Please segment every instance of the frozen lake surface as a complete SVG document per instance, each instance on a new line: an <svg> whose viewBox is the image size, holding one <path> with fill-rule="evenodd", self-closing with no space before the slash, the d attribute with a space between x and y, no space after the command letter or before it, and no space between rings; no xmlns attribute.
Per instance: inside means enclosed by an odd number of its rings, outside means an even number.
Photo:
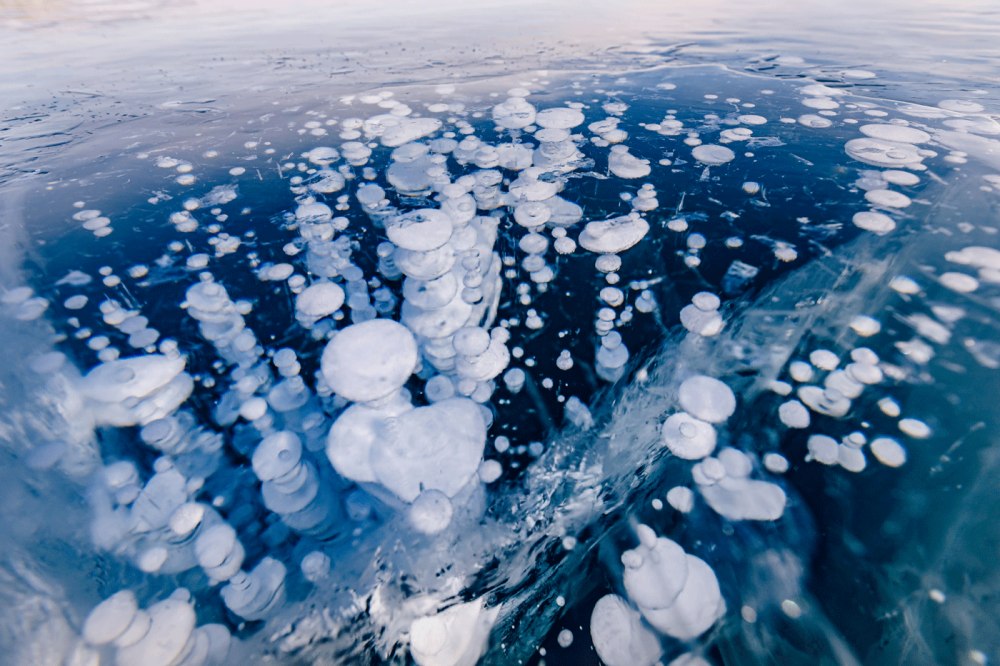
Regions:
<svg viewBox="0 0 1000 666"><path fill-rule="evenodd" d="M6 347L1 372L0 633L9 663L146 665L396 663L441 666L484 664L984 664L1000 659L997 596L1000 344L1000 90L996 87L997 12L987 3L821 7L716 2L688 10L638 2L623 10L586 4L300 4L0 4L0 326Z"/></svg>

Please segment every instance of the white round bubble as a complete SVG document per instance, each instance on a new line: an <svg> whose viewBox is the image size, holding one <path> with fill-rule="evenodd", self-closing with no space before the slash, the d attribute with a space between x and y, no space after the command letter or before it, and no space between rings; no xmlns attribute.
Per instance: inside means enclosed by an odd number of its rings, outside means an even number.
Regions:
<svg viewBox="0 0 1000 666"><path fill-rule="evenodd" d="M889 170L882 172L882 178L887 182L902 186L912 186L918 184L920 181L919 177L910 172L898 170Z"/></svg>
<svg viewBox="0 0 1000 666"><path fill-rule="evenodd" d="M576 109L556 107L543 110L537 113L534 123L543 128L560 129L569 129L577 126L583 123L585 119L583 113Z"/></svg>
<svg viewBox="0 0 1000 666"><path fill-rule="evenodd" d="M385 223L386 233L391 241L401 248L417 252L425 252L438 249L448 241L452 234L453 228L450 216L445 212L439 209L420 209L403 214L390 219Z"/></svg>
<svg viewBox="0 0 1000 666"><path fill-rule="evenodd" d="M322 281L312 285L297 295L295 303L296 312L311 317L323 317L334 313L342 306L345 300L345 293L339 285L326 281Z"/></svg>
<svg viewBox="0 0 1000 666"><path fill-rule="evenodd" d="M75 295L66 299L63 306L68 309L75 310L82 309L88 301L88 297L84 295Z"/></svg>
<svg viewBox="0 0 1000 666"><path fill-rule="evenodd" d="M832 121L825 117L813 114L804 114L798 118L798 122L810 128L825 128L829 127L833 124Z"/></svg>
<svg viewBox="0 0 1000 666"><path fill-rule="evenodd" d="M763 460L765 468L773 473L780 474L787 472L789 468L789 463L787 459L780 454L771 452L764 455Z"/></svg>
<svg viewBox="0 0 1000 666"><path fill-rule="evenodd" d="M879 321L867 315L860 315L853 318L848 325L859 335L863 337L869 337L878 333L881 329L881 325Z"/></svg>
<svg viewBox="0 0 1000 666"><path fill-rule="evenodd" d="M706 165L713 166L724 164L735 159L735 153L727 147L713 144L704 144L695 147L692 151L692 156L699 162Z"/></svg>
<svg viewBox="0 0 1000 666"><path fill-rule="evenodd" d="M923 421L913 418L904 418L897 423L900 430L912 438L917 439L923 439L928 438L931 434L931 428Z"/></svg>
<svg viewBox="0 0 1000 666"><path fill-rule="evenodd" d="M716 379L702 375L696 375L685 380L679 388L678 399L683 409L698 419L711 423L720 423L726 420L734 413L736 406L735 396L731 389L724 383Z"/></svg>
<svg viewBox="0 0 1000 666"><path fill-rule="evenodd" d="M895 229L896 225L894 220L885 214L871 211L863 211L855 214L852 219L854 225L862 229L880 234L885 234Z"/></svg>
<svg viewBox="0 0 1000 666"><path fill-rule="evenodd" d="M911 204L911 199L901 193L885 189L874 189L866 192L865 199L871 203L880 206L884 206L894 208L905 208Z"/></svg>
<svg viewBox="0 0 1000 666"><path fill-rule="evenodd" d="M680 412L670 416L661 427L661 441L672 453L680 458L691 460L698 460L711 454L715 449L717 438L717 434L713 426L684 412Z"/></svg>
<svg viewBox="0 0 1000 666"><path fill-rule="evenodd" d="M906 462L907 457L905 448L894 439L886 437L879 437L872 441L869 447L872 453L880 463L889 467L898 467L902 465Z"/></svg>
<svg viewBox="0 0 1000 666"><path fill-rule="evenodd" d="M134 593L130 590L123 590L112 595L96 606L87 617L83 625L82 634L85 640L92 645L103 645L112 641L122 635L132 622L138 610L138 605Z"/></svg>
<svg viewBox="0 0 1000 666"><path fill-rule="evenodd" d="M810 419L809 412L802 403L797 400L791 400L780 405L779 410L779 418L783 424L790 428L803 429L809 427L810 423Z"/></svg>
<svg viewBox="0 0 1000 666"><path fill-rule="evenodd" d="M839 364L839 358L831 351L824 349L818 349L810 353L809 358L810 362L816 367L820 369L829 371L835 369Z"/></svg>
<svg viewBox="0 0 1000 666"><path fill-rule="evenodd" d="M694 503L694 494L691 489L683 486L677 486L670 489L666 496L667 502L676 510L682 513L688 513L693 509Z"/></svg>
<svg viewBox="0 0 1000 666"><path fill-rule="evenodd" d="M928 133L918 129L894 124L869 124L859 127L860 131L867 136L878 139L883 139L889 141L911 144L922 143L930 141L931 137Z"/></svg>
<svg viewBox="0 0 1000 666"><path fill-rule="evenodd" d="M601 221L597 221L588 223L578 238L579 244L586 250L603 254L617 254L633 246L643 239L650 229L649 224L635 212L628 215Z"/></svg>
<svg viewBox="0 0 1000 666"><path fill-rule="evenodd" d="M412 333L404 326L391 320L376 319L349 326L335 335L325 348L321 360L321 370L325 381L338 394L351 401L370 401L389 395L404 385L416 366L418 357L417 346Z"/></svg>
<svg viewBox="0 0 1000 666"><path fill-rule="evenodd" d="M821 463L829 465L836 464L838 459L838 442L832 438L824 435L811 435L807 442L808 453L806 460L816 460Z"/></svg>
<svg viewBox="0 0 1000 666"><path fill-rule="evenodd" d="M452 504L446 495L440 491L431 489L423 492L414 500L407 516L410 523L417 531L430 535L439 533L448 527L452 520L453 510Z"/></svg>
<svg viewBox="0 0 1000 666"><path fill-rule="evenodd" d="M917 147L911 144L866 137L850 140L845 146L846 153L854 159L870 165L881 167L902 167L920 164L922 158Z"/></svg>
<svg viewBox="0 0 1000 666"><path fill-rule="evenodd" d="M943 109L959 113L965 113L970 114L983 112L984 108L980 103L964 100L957 100L949 99L940 101L937 106Z"/></svg>
<svg viewBox="0 0 1000 666"><path fill-rule="evenodd" d="M979 281L975 278L967 274L955 272L947 272L942 274L939 278L940 283L944 286L959 293L970 293L979 289Z"/></svg>
<svg viewBox="0 0 1000 666"><path fill-rule="evenodd" d="M643 625L641 617L624 599L617 595L609 594L599 599L591 614L590 631L595 651L605 666L652 666L663 653L657 635Z"/></svg>
<svg viewBox="0 0 1000 666"><path fill-rule="evenodd" d="M710 292L698 292L692 299L692 303L699 309L703 311L715 311L720 307L721 301L718 296Z"/></svg>

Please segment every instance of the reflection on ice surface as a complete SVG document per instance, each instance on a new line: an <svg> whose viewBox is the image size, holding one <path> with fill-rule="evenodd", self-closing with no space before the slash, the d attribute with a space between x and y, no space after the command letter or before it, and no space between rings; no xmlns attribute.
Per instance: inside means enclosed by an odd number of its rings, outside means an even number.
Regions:
<svg viewBox="0 0 1000 666"><path fill-rule="evenodd" d="M996 383L1000 253L989 211L1000 185L996 121L973 100L942 100L935 108L865 97L844 86L759 79L705 67L613 74L547 72L517 77L364 91L287 107L271 100L216 131L142 138L106 164L131 179L128 189L101 195L74 164L44 193L70 230L52 234L0 300L13 361L4 369L9 547L4 569L5 631L22 663L173 665L414 661L421 666L580 660L624 665L794 662L987 663L1000 637L990 617L991 555L972 535L986 512L997 408L982 394ZM964 493L945 511L932 493Z"/></svg>

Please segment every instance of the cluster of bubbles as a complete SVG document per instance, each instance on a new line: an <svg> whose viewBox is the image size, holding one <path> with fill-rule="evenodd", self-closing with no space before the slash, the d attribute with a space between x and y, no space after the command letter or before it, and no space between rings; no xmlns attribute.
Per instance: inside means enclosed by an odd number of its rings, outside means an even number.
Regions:
<svg viewBox="0 0 1000 666"><path fill-rule="evenodd" d="M630 211L591 220L566 186L595 164L581 148L606 149L607 177L625 182L650 178L655 164L630 152L626 104L612 99L601 106L607 117L588 123L581 102L539 109L520 86L487 111L496 131L511 140L495 144L478 137L462 102L427 104L427 113L454 115L449 121L419 115L388 92L347 99L385 112L306 127L317 140L339 123L339 146L316 146L281 166L296 204L280 221L297 235L283 246L285 261L263 261L254 250L248 256L256 281L281 285L293 299L293 319L311 341L312 348L273 347L252 329L252 302L232 299L224 275L208 266L254 240L222 231L237 188L221 185L166 216L177 235L201 229L200 212L209 207L212 254L192 252L184 263L196 276L179 306L214 352L216 376L189 373L185 343L162 336L126 291L97 305L102 321L126 339L130 352L68 320L99 362L82 375L63 353L51 352L33 360L68 425L53 464L88 486L93 544L152 576L197 571L240 625L292 613L287 589L300 577L318 590L351 576L346 549L381 524L409 530L428 558L482 528L492 504L486 489L516 468L491 455L517 449L498 429L498 393L538 392L522 347L510 345L520 321L500 317L505 288L525 308L554 290L562 256L587 256L597 272L593 357L563 347L551 364L564 373L593 359L594 379L613 385L636 367L621 332L636 314L661 316L654 279L622 283L623 258L658 228L684 234L683 264L693 271L702 264L707 238L688 229L697 216L657 217L661 194L651 181L622 196ZM859 345L814 349L777 367L766 388L784 399L772 415L774 429L810 430L804 459L862 473L869 454L891 469L907 462L906 440L930 439L935 430L885 392L886 380L906 377L866 345L882 332L881 314L854 309L846 325ZM666 502L683 516L701 502L726 522L780 522L789 496L779 478L791 465L781 452L743 450L726 425L738 411L737 380L720 367L691 362L671 376L657 422L655 455L683 462L684 480L665 493ZM602 597L592 610L590 631L595 651L608 666L649 666L663 657L662 635L691 646L728 612L713 566L643 523L637 525L616 592ZM913 119L945 118L945 131L901 119L861 123L843 150L866 166L855 185L866 206L852 217L854 226L879 237L893 232L915 199L890 187L915 188L935 153L924 144L952 146L953 164L982 149L976 138L993 130L969 103L943 102L938 109L902 108ZM81 627L75 664L113 653L117 664L192 666L225 663L237 642L224 624L196 624L190 591L182 588L142 610L131 590L117 591L94 608ZM396 610L382 588L358 591L392 646L401 641L419 666L473 665L485 651L505 601L469 591L473 576L460 568ZM644 131L680 140L705 181L739 156L730 146L761 140L775 119L747 112L754 104L733 114L705 116L706 128L685 127L674 109ZM723 343L731 315L721 297L736 293L758 274L759 268L734 259L713 290L698 291L676 314L693 358L706 358L714 340ZM934 278L945 288L963 295L1000 282L1000 251L970 244L943 255L955 268ZM843 101L844 90L815 84L800 89L810 113L777 121L816 130L828 129L842 104L873 119L885 114L864 101ZM946 344L961 313L909 314L915 337L894 346L920 365L934 356L930 343ZM145 481L138 458L103 459L94 429L137 427L140 442L157 456ZM823 431L838 419L852 419L866 393L881 392L876 406L900 431L871 438L860 425L837 440ZM0 296L7 313L24 322L42 318L50 301L20 286ZM591 432L598 421L584 400L560 395L566 423L578 432ZM71 218L100 239L112 235L111 219L81 204ZM189 402L198 385L210 390L223 381L210 410L214 427ZM196 183L192 163L161 156L155 165L176 171L180 187ZM922 292L918 280L895 274L888 285L902 297ZM799 254L789 242L768 240L776 262L794 262ZM369 223L379 238L376 248L361 248L351 233ZM525 311L528 331L545 329L549 315L539 307ZM91 298L79 292L62 300L66 311L85 310ZM56 285L86 287L92 276L74 270ZM747 180L735 188L763 203L764 186ZM115 289L123 283L110 268L102 273L104 288ZM379 152L389 152L383 185L377 185ZM151 275L145 264L126 269L137 282ZM566 552L574 550L575 537L564 530L559 539ZM354 255L374 253L375 271ZM539 458L546 445L535 441L526 449ZM568 649L574 636L560 633L558 643ZM658 167L680 166L679 152ZM189 245L173 240L168 250L179 253ZM731 236L724 245L738 249L744 240ZM692 652L671 663L697 663ZM702 142L711 131L719 131L718 143Z"/></svg>

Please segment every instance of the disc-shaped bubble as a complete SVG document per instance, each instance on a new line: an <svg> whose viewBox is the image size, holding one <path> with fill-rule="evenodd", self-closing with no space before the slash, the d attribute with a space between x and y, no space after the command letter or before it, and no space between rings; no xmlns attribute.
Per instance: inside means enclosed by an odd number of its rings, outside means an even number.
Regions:
<svg viewBox="0 0 1000 666"><path fill-rule="evenodd" d="M321 368L325 382L338 394L351 401L370 401L389 395L404 385L416 366L418 356L416 342L411 332L399 323L384 319L376 319L349 326L335 335L325 348L321 361Z"/></svg>

